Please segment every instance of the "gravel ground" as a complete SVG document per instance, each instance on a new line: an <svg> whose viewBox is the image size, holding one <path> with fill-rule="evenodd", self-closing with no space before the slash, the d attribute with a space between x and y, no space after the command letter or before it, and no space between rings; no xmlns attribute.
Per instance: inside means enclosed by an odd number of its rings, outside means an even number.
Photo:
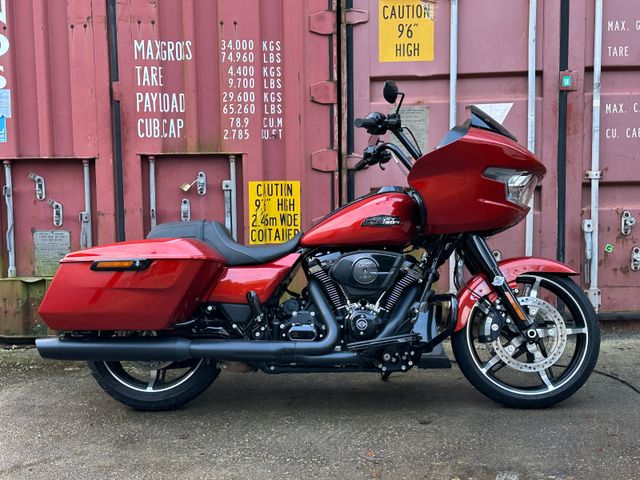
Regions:
<svg viewBox="0 0 640 480"><path fill-rule="evenodd" d="M510 480L535 479L637 479L640 475L640 394L640 370L637 366L640 336L606 336L597 369L624 379L629 385L601 374L594 374L582 390L564 403L544 411L526 411L503 408L476 392L457 369L433 371L416 370L393 377L385 384L374 374L267 375L260 373L239 374L223 373L211 389L181 410L161 413L137 413L117 403L100 390L83 363L66 363L41 360L34 349L0 350L0 478L5 479L297 479L306 478L473 479Z"/></svg>

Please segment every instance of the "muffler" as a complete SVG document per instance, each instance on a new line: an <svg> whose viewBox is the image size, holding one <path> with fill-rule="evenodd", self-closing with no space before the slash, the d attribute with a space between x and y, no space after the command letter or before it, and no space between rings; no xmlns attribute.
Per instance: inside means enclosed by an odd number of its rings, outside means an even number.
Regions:
<svg viewBox="0 0 640 480"><path fill-rule="evenodd" d="M308 289L326 326L325 337L317 342L276 341L220 340L199 339L195 340L179 337L112 338L101 340L46 338L35 340L40 355L44 358L62 360L127 361L179 361L191 358L208 358L232 361L257 362L261 361L296 362L296 356L313 356L322 355L332 351L339 341L339 326L316 280L310 280Z"/></svg>

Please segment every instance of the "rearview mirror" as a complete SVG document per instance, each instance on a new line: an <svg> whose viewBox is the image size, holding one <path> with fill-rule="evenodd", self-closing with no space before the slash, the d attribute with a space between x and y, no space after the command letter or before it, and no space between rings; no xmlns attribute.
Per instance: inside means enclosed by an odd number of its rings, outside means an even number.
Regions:
<svg viewBox="0 0 640 480"><path fill-rule="evenodd" d="M395 104L398 96L398 88L395 81L389 80L385 82L383 89L383 95L386 101L391 104Z"/></svg>

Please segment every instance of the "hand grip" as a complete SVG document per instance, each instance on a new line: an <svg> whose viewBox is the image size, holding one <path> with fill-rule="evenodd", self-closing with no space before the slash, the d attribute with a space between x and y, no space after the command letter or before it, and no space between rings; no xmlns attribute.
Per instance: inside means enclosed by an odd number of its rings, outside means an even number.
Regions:
<svg viewBox="0 0 640 480"><path fill-rule="evenodd" d="M354 123L357 129L358 128L365 128L367 129L378 126L378 120L376 119L371 118L367 117L368 118L359 118L355 119Z"/></svg>
<svg viewBox="0 0 640 480"><path fill-rule="evenodd" d="M366 157L362 159L354 166L354 170L358 171L368 167L368 161L367 157Z"/></svg>

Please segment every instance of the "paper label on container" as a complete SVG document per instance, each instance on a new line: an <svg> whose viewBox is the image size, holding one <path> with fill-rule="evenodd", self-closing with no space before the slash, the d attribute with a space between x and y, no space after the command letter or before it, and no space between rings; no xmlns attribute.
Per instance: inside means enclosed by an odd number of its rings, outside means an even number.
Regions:
<svg viewBox="0 0 640 480"><path fill-rule="evenodd" d="M400 62L433 61L434 57L434 34L435 2L424 0L379 0L378 5L379 29L379 62Z"/></svg>
<svg viewBox="0 0 640 480"><path fill-rule="evenodd" d="M300 232L301 225L300 206L300 181L249 181L249 244L263 244L282 243L288 241Z"/></svg>
<svg viewBox="0 0 640 480"><path fill-rule="evenodd" d="M70 240L70 231L62 230L35 230L33 233L33 239L35 255L35 275L38 276L50 277L54 276L59 266L60 260L70 252L71 241Z"/></svg>
<svg viewBox="0 0 640 480"><path fill-rule="evenodd" d="M403 106L400 111L402 124L402 128L409 129L417 141L418 145L423 153L427 153L429 147L428 142L428 106ZM407 150L398 142L395 142L410 159L411 157ZM408 137L413 141L413 137L406 131ZM391 112L395 112L395 107L389 111Z"/></svg>
<svg viewBox="0 0 640 480"><path fill-rule="evenodd" d="M11 93L9 89L0 89L0 116L4 116L6 118L11 118L12 114L11 101Z"/></svg>
<svg viewBox="0 0 640 480"><path fill-rule="evenodd" d="M7 143L6 119L4 116L0 116L0 143Z"/></svg>
<svg viewBox="0 0 640 480"><path fill-rule="evenodd" d="M499 123L503 124L506 118L514 104L515 103L491 103L487 104L473 104L479 108Z"/></svg>

